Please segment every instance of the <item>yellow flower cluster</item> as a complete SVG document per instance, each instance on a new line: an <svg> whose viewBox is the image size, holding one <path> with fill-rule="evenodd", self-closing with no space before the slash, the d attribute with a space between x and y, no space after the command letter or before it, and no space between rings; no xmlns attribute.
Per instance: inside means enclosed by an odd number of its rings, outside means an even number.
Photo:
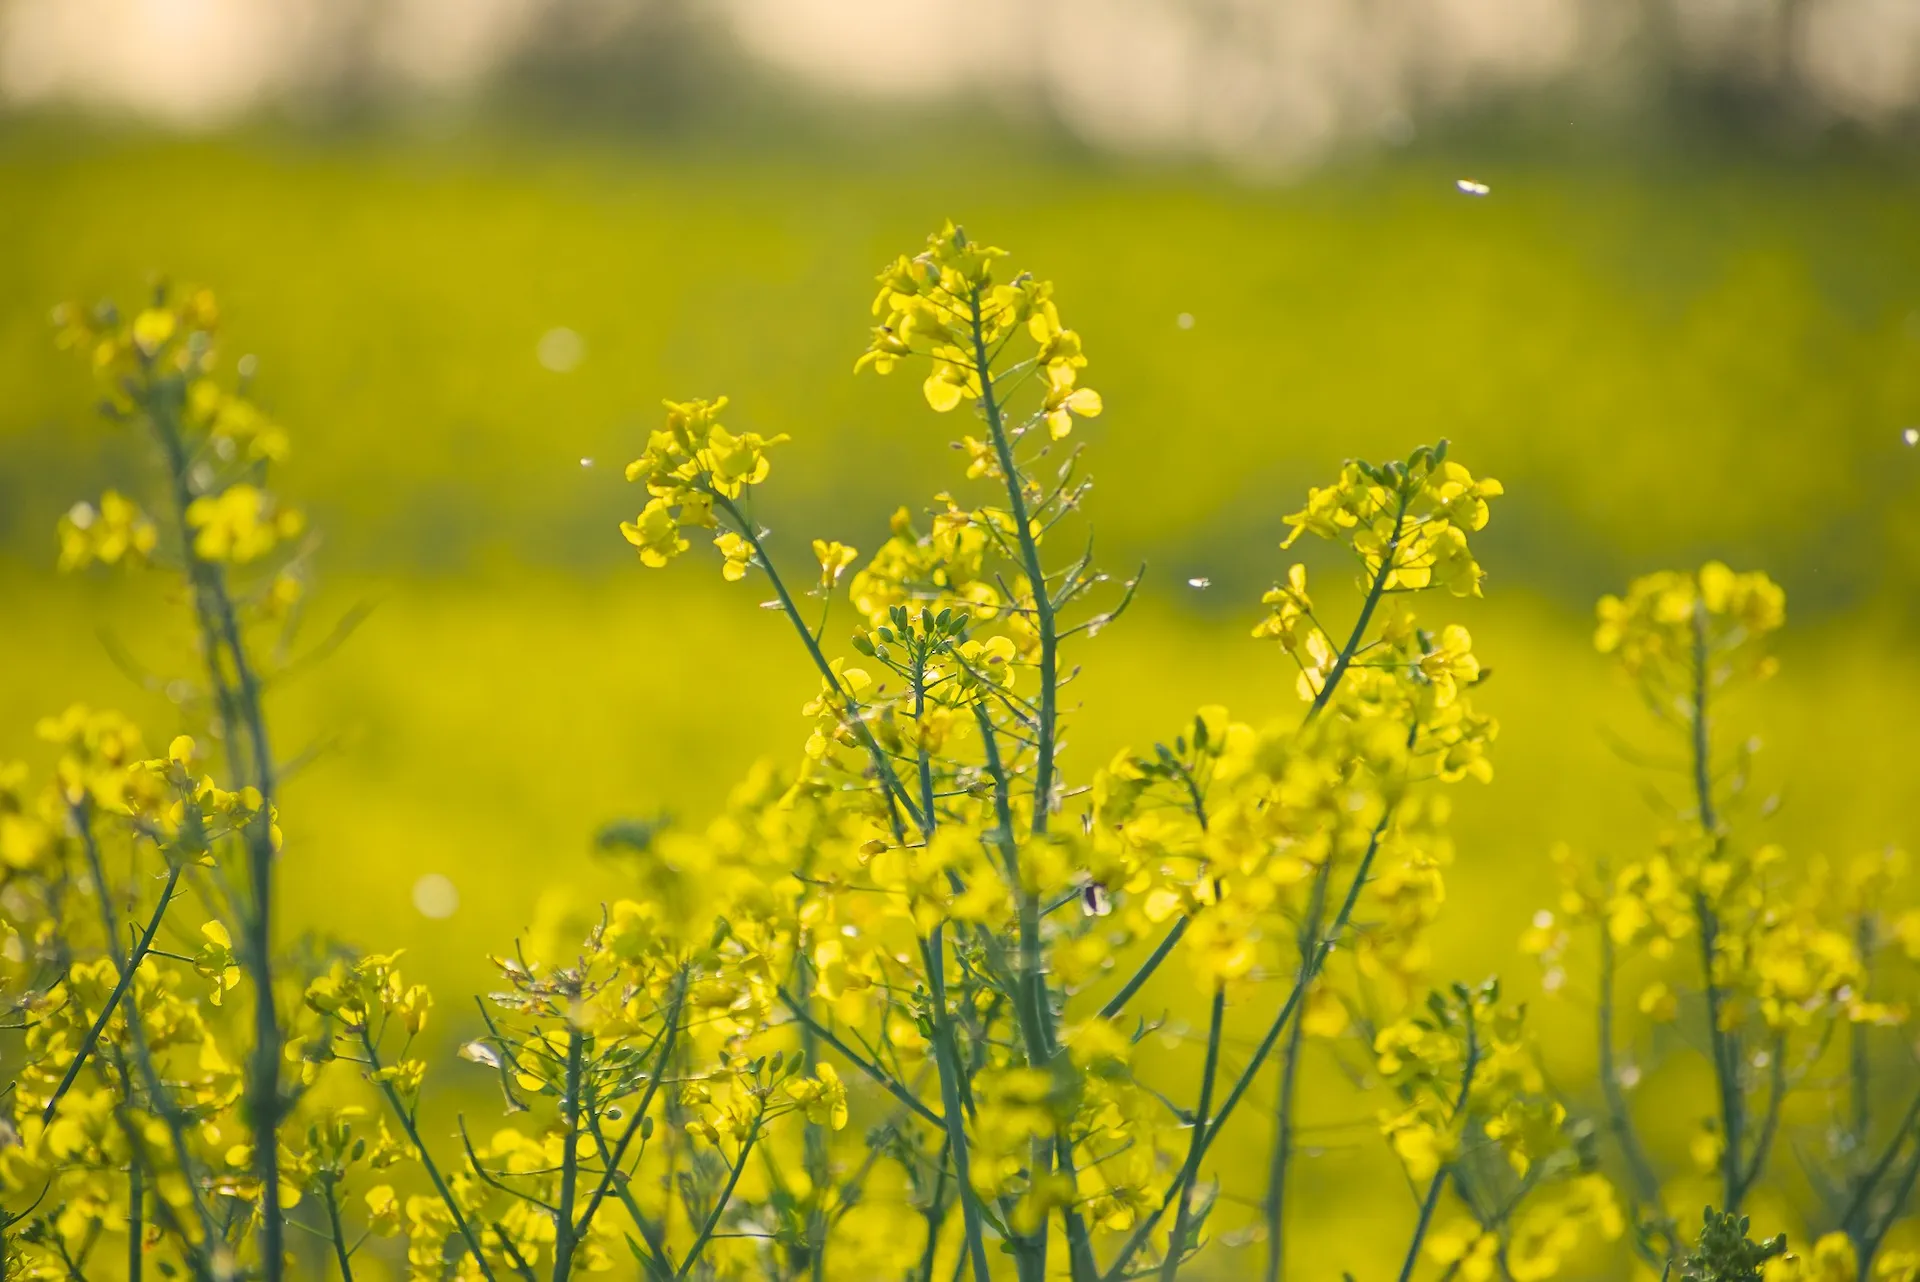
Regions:
<svg viewBox="0 0 1920 1282"><path fill-rule="evenodd" d="M1677 1025L1708 1061L1712 1091L1699 1105L1691 1151L1696 1167L1718 1179L1720 1204L1733 1216L1768 1176L1795 1094L1821 1092L1823 1081L1845 1079L1849 1122L1831 1129L1828 1140L1849 1154L1835 1178L1850 1206L1842 1230L1822 1237L1807 1257L1778 1256L1767 1265L1767 1278L1861 1277L1902 1207L1884 1185L1905 1138L1876 1136L1870 1124L1870 1082L1885 1066L1876 1030L1887 1029L1902 1065L1911 986L1895 969L1917 953L1902 941L1920 928L1905 885L1906 859L1898 850L1864 854L1837 871L1824 860L1796 861L1777 845L1753 841L1732 820L1751 770L1749 744L1726 754L1714 732L1722 694L1735 683L1765 678L1777 668L1770 642L1785 620L1784 593L1769 578L1711 562L1697 572L1650 574L1600 602L1596 647L1613 659L1681 749L1688 789L1644 854L1611 867L1555 849L1563 889L1556 909L1538 913L1521 946L1542 958L1551 990L1562 990L1584 935L1598 947L1597 1039L1605 1124L1629 1177L1636 1245L1650 1265L1676 1260L1681 1244L1665 1180L1639 1135L1628 1091L1661 1066L1663 1037L1640 1035L1620 1046L1633 1015L1644 1025Z"/></svg>
<svg viewBox="0 0 1920 1282"><path fill-rule="evenodd" d="M1004 283L995 281L994 265L1007 251L970 241L962 229L950 222L928 238L926 249L914 257L901 256L880 273L873 312L886 318L855 367L887 374L906 357L925 356L933 366L922 387L928 404L937 412L949 412L965 401L991 400L1004 404L1013 391L1036 380L1041 388L1034 424L1044 423L1049 438L1057 440L1071 434L1074 417L1098 417L1104 406L1099 393L1078 383L1086 362L1079 333L1063 327L1053 297L1053 285L1023 273ZM970 476L1004 478L1006 466L994 442L967 438ZM1030 353L995 369L1006 348L1022 331L1032 346Z"/></svg>
<svg viewBox="0 0 1920 1282"><path fill-rule="evenodd" d="M1623 670L1642 684L1650 698L1683 705L1693 697L1695 682L1704 681L1713 690L1736 678L1764 678L1776 671L1777 663L1767 648L1770 636L1785 624L1785 593L1762 572L1736 573L1720 562L1709 562L1696 573L1662 572L1634 580L1624 597L1608 596L1600 600L1595 645L1603 653L1616 656Z"/></svg>
<svg viewBox="0 0 1920 1282"><path fill-rule="evenodd" d="M83 569L92 564L142 563L152 555L158 543L158 531L151 519L134 503L116 491L107 490L97 506L84 502L76 503L61 520L58 528L60 543L59 567L64 571Z"/></svg>
<svg viewBox="0 0 1920 1282"><path fill-rule="evenodd" d="M1601 1121L1549 1081L1516 1007L1491 983L1431 990L1432 942L1454 857L1448 784L1489 780L1496 723L1475 706L1487 671L1465 627L1416 615L1414 593L1479 594L1484 576L1473 544L1501 487L1427 446L1391 464L1349 463L1287 523L1344 548L1359 564L1359 602L1343 627L1292 565L1254 630L1293 663L1272 709L1250 716L1209 704L1167 738L1083 775L1063 748L1079 649L1123 612L1134 592L1049 536L1089 492L1056 443L1103 406L1049 286L949 225L884 271L865 368L926 361L925 401L940 414L971 404L979 427L958 442L971 495L898 512L872 558L833 538L812 539L800 607L749 508L780 438L725 427L725 400L676 402L627 473L649 496L622 533L648 566L664 566L709 529L728 581L762 573L821 685L794 728L792 764L756 766L704 828L624 822L601 833L634 886L595 911L549 895L530 934L494 960L495 988L471 1011L403 978L399 954L277 939L274 875L284 851L258 626L297 595L299 518L264 486L286 437L212 375L216 306L203 292L61 322L108 382L115 413L155 435L173 510L156 522L118 494L68 514L61 554L70 565L177 557L207 671L163 757L126 718L78 707L42 723L51 769L0 764L0 984L21 1048L0 1134L8 1277L67 1278L100 1274L106 1238L166 1276L282 1278L321 1267L350 1279L362 1249L424 1281L638 1274L653 1279L1189 1277L1239 1268L1231 1243L1265 1239L1271 1275L1282 1276L1303 1117L1326 1088L1312 1058L1345 1064L1420 1200L1400 1277L1527 1282L1595 1272L1623 1236L1653 1269L1689 1269L1664 1177L1636 1139L1613 994L1631 980L1636 1014L1683 1025L1710 1059L1716 1095L1702 1136L1733 1212L1763 1178L1793 1091L1816 1089L1844 1052L1850 1082L1886 1075L1910 989L1889 981L1889 963L1920 952L1898 856L1799 868L1733 826L1741 776L1713 758L1712 698L1734 677L1765 673L1783 607L1770 581L1717 568L1645 580L1604 606L1600 640L1686 738L1695 793L1648 846L1611 869L1562 852L1563 896L1527 934L1558 992L1586 941L1600 950ZM1839 1232L1767 1265L1773 1278L1911 1277L1911 1260L1882 1248L1919 1166L1865 1084L1835 1152ZM435 1028L456 1025L461 1073L497 1091L506 1122L423 1133ZM1253 1199L1215 1144L1247 1126L1250 1097L1277 1122L1265 1198ZM1710 1245L1746 1249L1744 1221L1708 1216ZM827 627L843 591L852 627L840 654Z"/></svg>
<svg viewBox="0 0 1920 1282"><path fill-rule="evenodd" d="M651 434L646 451L625 469L628 481L644 481L651 499L635 520L621 523L620 530L648 567L662 567L690 545L681 533L685 527L714 528L716 501L737 518L741 528L722 531L714 541L723 554L727 580L742 579L755 554L751 538L733 502L769 476L770 462L765 451L787 439L783 434L768 438L752 432L735 435L718 421L728 399L721 397L712 401L667 402L666 425Z"/></svg>
<svg viewBox="0 0 1920 1282"><path fill-rule="evenodd" d="M1489 478L1477 480L1462 465L1447 459L1447 442L1418 450L1406 460L1378 467L1362 462L1348 462L1335 485L1310 490L1306 507L1284 518L1293 531L1282 547L1289 547L1305 533L1346 546L1361 560L1366 584L1375 591L1416 590L1437 585L1459 596L1479 596L1484 573L1468 548L1468 536L1485 527L1489 514L1488 500L1503 493L1500 483Z"/></svg>

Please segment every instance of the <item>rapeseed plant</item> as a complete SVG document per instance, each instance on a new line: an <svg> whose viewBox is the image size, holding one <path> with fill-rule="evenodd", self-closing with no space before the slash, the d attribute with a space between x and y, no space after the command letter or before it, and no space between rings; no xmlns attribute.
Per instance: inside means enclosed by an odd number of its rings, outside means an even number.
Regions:
<svg viewBox="0 0 1920 1282"><path fill-rule="evenodd" d="M1815 1226L1829 1227L1803 1261L1776 1251L1767 1278L1911 1277L1912 1256L1881 1249L1920 1180L1920 1094L1911 1097L1910 999L1920 915L1905 898L1906 856L1897 850L1870 851L1837 868L1821 860L1797 867L1756 833L1772 803L1752 804L1754 737L1732 744L1722 728L1725 703L1775 674L1772 640L1785 621L1784 593L1770 578L1712 562L1695 572L1650 574L1600 602L1595 645L1615 661L1677 752L1630 751L1635 760L1680 780L1662 802L1663 826L1646 855L1617 861L1554 851L1564 885L1557 907L1538 912L1522 947L1540 955L1559 989L1575 947L1595 965L1594 1037L1599 1099L1587 1105L1626 1190L1636 1249L1650 1265L1678 1262L1683 1238L1673 1206L1675 1173L1661 1170L1642 1138L1629 1092L1664 1060L1698 1052L1706 1057L1712 1089L1699 1102L1691 1156L1712 1182L1724 1229L1773 1175L1784 1149L1795 1155L1816 1192ZM1623 1059L1619 998L1627 984L1640 986L1632 1003L1651 1025ZM1797 1096L1811 1096L1804 1143L1789 1130ZM1897 1099L1898 1121L1889 1127L1879 1109Z"/></svg>
<svg viewBox="0 0 1920 1282"><path fill-rule="evenodd" d="M1333 628L1293 564L1252 632L1293 664L1299 707L1238 718L1218 705L1078 780L1062 770L1072 679L1138 585L1097 568L1075 426L1103 411L1081 335L1064 324L1054 289L950 224L880 273L875 330L855 370L913 371L932 413L971 413L962 481L920 514L901 507L872 557L823 534L802 572L784 574L754 507L787 438L728 428L726 398L674 401L626 475L647 493L621 534L650 568L712 543L726 582L762 582L820 680L793 765L756 767L704 830L655 825L618 835L637 882L576 940L522 940L493 960L500 978L458 1054L498 1087L503 1122L434 1139L421 1126L432 994L403 978L397 955L275 935L279 776L263 693L287 669L312 550L301 515L267 486L289 443L219 366L212 296L162 292L138 314L62 312L61 340L91 355L110 416L153 436L166 515L112 492L60 523L61 564L155 564L179 575L205 667L164 755L120 715L77 707L41 725L57 759L45 782L0 767L1 944L14 1069L0 1151L7 1277L368 1275L401 1260L414 1278L972 1278L1096 1282L1220 1274L1228 1231L1217 1142L1254 1099L1276 1123L1260 1222L1268 1278L1286 1276L1308 1038L1351 1066L1417 1204L1398 1277L1534 1280L1592 1272L1624 1234L1654 1268L1760 1268L1770 1277L1913 1276L1881 1243L1912 1195L1914 1112L1876 1132L1869 1029L1904 1022L1874 959L1920 940L1920 918L1887 918L1888 859L1785 883L1778 854L1733 842L1725 808L1744 780L1712 756L1709 701L1771 672L1780 590L1720 567L1648 580L1602 607L1601 642L1691 746L1696 792L1654 854L1607 876L1568 855L1566 902L1528 940L1556 967L1588 922L1601 948L1599 1117L1548 1081L1518 1005L1495 984L1435 983L1427 937L1446 897L1448 788L1489 778L1496 723L1473 705L1486 671L1465 628L1415 612L1483 589L1474 544L1502 487L1470 473L1441 442L1385 464L1351 462L1285 521L1353 559L1361 605ZM1719 1110L1710 1148L1725 1208L1689 1257L1613 1067L1612 989L1623 949L1666 963L1681 940L1697 942ZM1808 1088L1845 1027L1854 1111L1823 1171L1843 1210L1804 1260L1748 1246L1738 1212L1767 1175L1790 1091ZM1151 1053L1184 1029L1147 998L1171 985L1206 1013L1195 1064ZM1648 984L1641 1009L1677 1019L1679 975ZM1228 1009L1259 1013L1251 1050L1228 1046ZM828 627L842 600L852 625L842 653Z"/></svg>

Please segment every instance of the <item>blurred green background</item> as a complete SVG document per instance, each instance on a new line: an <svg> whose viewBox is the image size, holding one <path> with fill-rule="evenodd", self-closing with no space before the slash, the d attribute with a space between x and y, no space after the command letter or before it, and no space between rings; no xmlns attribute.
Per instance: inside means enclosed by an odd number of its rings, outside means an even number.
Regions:
<svg viewBox="0 0 1920 1282"><path fill-rule="evenodd" d="M614 528L640 504L620 475L668 396L731 395L735 425L788 433L764 501L776 548L799 560L816 534L874 548L892 510L959 482L949 421L929 415L910 380L854 379L875 269L951 215L1057 284L1064 314L1084 335L1108 412L1084 430L1097 487L1091 509L1108 568L1149 567L1138 610L1078 652L1070 753L1082 769L1219 701L1258 721L1294 706L1284 658L1248 639L1260 591L1285 571L1280 518L1347 456L1389 457L1445 435L1460 460L1507 485L1484 543L1488 599L1459 606L1494 674L1484 701L1502 719L1495 783L1460 794L1459 852L1435 975L1538 983L1512 942L1553 888L1544 852L1557 838L1627 857L1651 835L1650 779L1618 761L1605 737L1648 742L1647 726L1589 646L1592 599L1640 572L1716 557L1776 574L1790 594L1784 674L1733 714L1765 740L1758 791L1784 801L1767 830L1797 852L1838 854L1916 841L1920 454L1901 434L1920 423L1920 184L1906 137L1814 128L1775 99L1671 97L1602 118L1556 90L1436 112L1414 140L1343 142L1271 171L1204 154L1114 148L966 97L882 113L793 105L796 89L720 61L715 82L770 101L702 112L559 91L537 60L459 109L418 116L357 102L319 119L266 109L188 131L46 105L0 117L0 752L40 761L31 722L76 700L124 708L165 741L177 717L129 667L166 676L190 663L179 603L142 578L55 575L54 521L77 497L148 486L144 445L94 417L87 371L53 349L47 313L61 299L135 298L159 272L219 291L230 352L259 356L259 396L295 437L280 483L325 533L311 638L353 607L374 607L347 646L275 694L281 753L303 759L283 801L290 916L372 946L404 946L440 993L448 1039L515 933L618 892L621 876L590 853L600 822L664 810L698 824L755 757L797 753L813 679L778 618L696 554L666 572L643 572ZM1303 1263L1362 1268L1353 1226L1410 1213L1365 1120L1334 1132L1312 1191ZM1553 1063L1575 1082L1585 1055L1578 1016L1548 1005L1541 1018ZM431 920L412 901L424 875L452 879L458 910ZM1330 1120L1353 1120L1330 1071L1309 1084ZM1653 1142L1682 1167L1689 1117ZM578 336L576 361L554 360L557 328ZM1264 1163L1264 1140L1250 1126L1245 1161Z"/></svg>

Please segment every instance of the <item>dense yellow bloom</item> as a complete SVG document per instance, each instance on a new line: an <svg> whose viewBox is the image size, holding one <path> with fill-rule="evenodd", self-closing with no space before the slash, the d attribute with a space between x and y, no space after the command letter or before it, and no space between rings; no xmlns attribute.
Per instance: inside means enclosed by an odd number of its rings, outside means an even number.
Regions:
<svg viewBox="0 0 1920 1282"><path fill-rule="evenodd" d="M286 540L297 536L305 526L301 513L278 505L268 493L248 483L232 485L218 494L197 498L187 507L186 520L194 531L193 553L206 560L242 564L259 559Z"/></svg>
<svg viewBox="0 0 1920 1282"><path fill-rule="evenodd" d="M1067 744L1087 643L1132 597L1056 531L1089 492L1061 438L1104 407L1051 288L950 225L883 271L864 369L915 363L930 408L973 411L954 492L896 514L873 556L822 538L789 581L754 510L778 437L730 429L724 400L675 402L626 473L648 496L622 533L647 566L665 566L707 529L728 581L763 574L820 687L792 728L789 762L752 769L705 826L623 820L597 841L632 885L603 906L543 894L475 1010L404 979L399 954L258 943L280 840L275 758L256 690L279 676L252 631L293 616L303 557L244 572L300 532L262 478L286 437L214 374L212 298L161 294L132 317L63 314L63 339L90 351L117 413L155 431L175 482L206 672L177 705L194 730L153 759L127 719L78 707L42 723L52 772L0 764L0 982L20 1036L15 1087L0 1104L0 1187L10 1215L44 1189L59 1196L18 1235L23 1276L77 1277L96 1241L126 1230L136 1172L154 1267L173 1276L271 1275L266 1241L288 1207L340 1257L365 1235L402 1237L413 1277L468 1279L633 1272L646 1277L1168 1276L1242 1267L1221 1252L1247 1237L1237 1150L1286 1055L1285 1135L1332 1075L1291 1072L1300 1053L1349 1067L1423 1208L1405 1259L1453 1279L1528 1282L1601 1270L1619 1238L1658 1271L1682 1253L1670 1173L1637 1149L1622 1093L1660 1056L1705 1047L1727 1092L1694 1143L1706 1172L1743 1186L1805 1113L1799 1100L1879 1028L1903 1026L1908 988L1885 967L1920 941L1895 855L1802 866L1738 833L1730 816L1745 772L1713 757L1711 698L1736 677L1764 674L1785 607L1770 581L1717 568L1644 580L1604 607L1600 638L1699 757L1664 831L1606 865L1558 851L1559 895L1526 932L1554 990L1604 992L1605 1118L1569 1118L1591 1093L1550 1083L1516 1006L1493 983L1433 989L1434 939L1455 857L1448 784L1489 778L1497 724L1475 706L1487 670L1469 632L1411 597L1483 590L1475 546L1502 487L1426 446L1391 464L1349 463L1286 521L1355 557L1361 598L1352 611L1291 564L1252 631L1291 662L1303 707L1199 708L1159 742L1118 752L1088 774ZM462 1073L497 1090L508 1122L423 1126L436 1017L457 1026ZM62 526L64 561L127 561L155 552L155 523L112 493ZM1856 1248L1832 1234L1777 1277L1853 1278ZM1832 1124L1843 1196L1871 1171L1874 1143ZM1577 955L1599 948L1603 985L1568 982ZM847 574L852 637L828 625ZM1885 1251L1873 1276L1910 1276L1911 1259Z"/></svg>
<svg viewBox="0 0 1920 1282"><path fill-rule="evenodd" d="M848 1121L847 1092L832 1064L823 1062L817 1066L815 1077L790 1079L786 1086L787 1092L801 1107L808 1120L837 1131L844 1128Z"/></svg>
<svg viewBox="0 0 1920 1282"><path fill-rule="evenodd" d="M1023 274L1003 284L995 279L994 266L1006 251L972 241L951 221L928 239L926 251L912 258L899 257L881 273L873 312L886 318L855 367L887 374L905 357L928 358L931 368L922 385L928 405L941 414L986 397L985 371L1011 337L1022 333L1033 344L1029 354L1010 364L1012 373L1041 384L1040 404L1027 426L1044 425L1048 439L1057 440L1071 434L1074 419L1096 417L1105 406L1098 392L1078 384L1087 362L1078 332L1062 327L1050 284ZM968 438L971 476L1002 476L994 445Z"/></svg>
<svg viewBox="0 0 1920 1282"><path fill-rule="evenodd" d="M644 482L651 497L638 518L620 525L623 536L638 549L644 565L662 567L690 545L681 532L686 527L714 527L716 501L728 505L768 478L771 466L766 450L789 439L783 434L768 438L752 432L734 434L718 420L729 401L722 397L709 401L667 402L666 425L651 434L646 451L626 467L627 480ZM752 552L746 547L745 528L724 531L716 541L725 559L725 576L731 581L743 577Z"/></svg>
<svg viewBox="0 0 1920 1282"><path fill-rule="evenodd" d="M1764 1272L1765 1282L1856 1282L1860 1275L1858 1257L1852 1243L1845 1234L1836 1232L1823 1235L1804 1256L1788 1255L1769 1261Z"/></svg>
<svg viewBox="0 0 1920 1282"><path fill-rule="evenodd" d="M1310 490L1306 507L1284 518L1292 530L1282 547L1289 547L1304 533L1348 546L1361 560L1367 584L1378 580L1384 590L1442 587L1458 596L1480 595L1483 573L1469 551L1467 536L1484 528L1489 516L1488 500L1503 492L1499 481L1475 478L1463 467L1446 459L1444 445L1418 451L1405 462L1378 468L1358 462L1346 464L1336 485Z"/></svg>
<svg viewBox="0 0 1920 1282"><path fill-rule="evenodd" d="M1603 653L1616 655L1625 670L1660 694L1685 698L1690 689L1697 664L1702 658L1709 667L1703 679L1717 687L1736 677L1767 677L1778 666L1766 649L1769 636L1784 624L1784 593L1761 572L1737 574L1721 563L1712 561L1693 574L1665 572L1634 580L1624 597L1606 596L1599 604L1595 646Z"/></svg>
<svg viewBox="0 0 1920 1282"><path fill-rule="evenodd" d="M60 549L59 566L64 571L81 569L91 564L142 563L150 557L157 545L158 538L156 526L137 505L115 491L107 490L97 506L83 502L75 504L59 522Z"/></svg>

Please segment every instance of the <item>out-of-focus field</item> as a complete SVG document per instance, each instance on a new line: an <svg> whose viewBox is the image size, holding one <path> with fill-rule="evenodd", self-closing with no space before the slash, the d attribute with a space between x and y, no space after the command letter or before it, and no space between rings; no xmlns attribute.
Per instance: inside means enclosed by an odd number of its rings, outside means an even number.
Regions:
<svg viewBox="0 0 1920 1282"><path fill-rule="evenodd" d="M1389 456L1445 434L1462 461L1507 483L1485 545L1489 599L1460 607L1495 675L1484 700L1503 722L1494 784L1466 793L1436 975L1474 979L1499 966L1526 992L1538 985L1513 942L1553 884L1543 853L1556 838L1629 855L1653 830L1642 792L1663 782L1618 762L1601 733L1647 742L1646 723L1588 645L1591 598L1637 572L1717 556L1782 577L1792 618L1782 677L1732 714L1766 739L1757 792L1783 794L1769 831L1804 854L1920 842L1920 654L1910 640L1920 579L1920 453L1900 440L1920 419L1920 183L1865 166L1621 168L1519 159L1472 166L1490 197L1456 192L1468 160L1412 153L1264 191L1202 173L1115 168L989 147L951 157L638 152L517 142L393 143L116 139L33 128L0 137L0 755L39 758L31 721L78 699L139 713L161 741L175 729L163 697L139 688L110 653L166 674L188 664L177 606L140 579L55 577L53 520L75 498L138 480L137 452L91 416L85 370L51 348L46 313L61 298L131 297L157 268L220 290L233 351L259 354L261 398L295 434L283 485L327 534L311 636L358 602L376 607L347 646L276 696L281 753L304 758L283 799L289 917L374 946L406 945L456 1030L496 951L543 916L618 891L620 876L589 852L600 821L666 809L697 824L755 756L798 752L812 680L781 621L697 553L667 572L643 572L613 528L639 504L620 476L665 396L731 394L738 425L785 432L764 512L789 556L817 533L873 548L896 504L922 505L961 475L946 444L965 427L927 413L912 379L853 379L874 269L951 213L1057 283L1064 316L1085 335L1107 414L1087 427L1095 520L1110 569L1150 568L1136 613L1087 644L1069 753L1083 769L1217 701L1256 721L1295 707L1282 657L1246 638L1262 587L1284 572L1279 518L1347 455ZM1383 1175L1378 1163L1328 1161L1305 1231L1353 1249L1351 1219L1384 1201L1339 1196ZM462 903L446 921L420 917L410 888L429 871L451 877ZM1585 1036L1549 1005L1541 1023L1553 1062L1577 1073ZM586 358L567 374L541 367L537 342L558 325L582 335ZM1689 1117L1653 1137L1678 1162ZM1246 1162L1264 1163L1264 1139L1248 1125ZM1329 1133L1371 1151L1367 1126Z"/></svg>

